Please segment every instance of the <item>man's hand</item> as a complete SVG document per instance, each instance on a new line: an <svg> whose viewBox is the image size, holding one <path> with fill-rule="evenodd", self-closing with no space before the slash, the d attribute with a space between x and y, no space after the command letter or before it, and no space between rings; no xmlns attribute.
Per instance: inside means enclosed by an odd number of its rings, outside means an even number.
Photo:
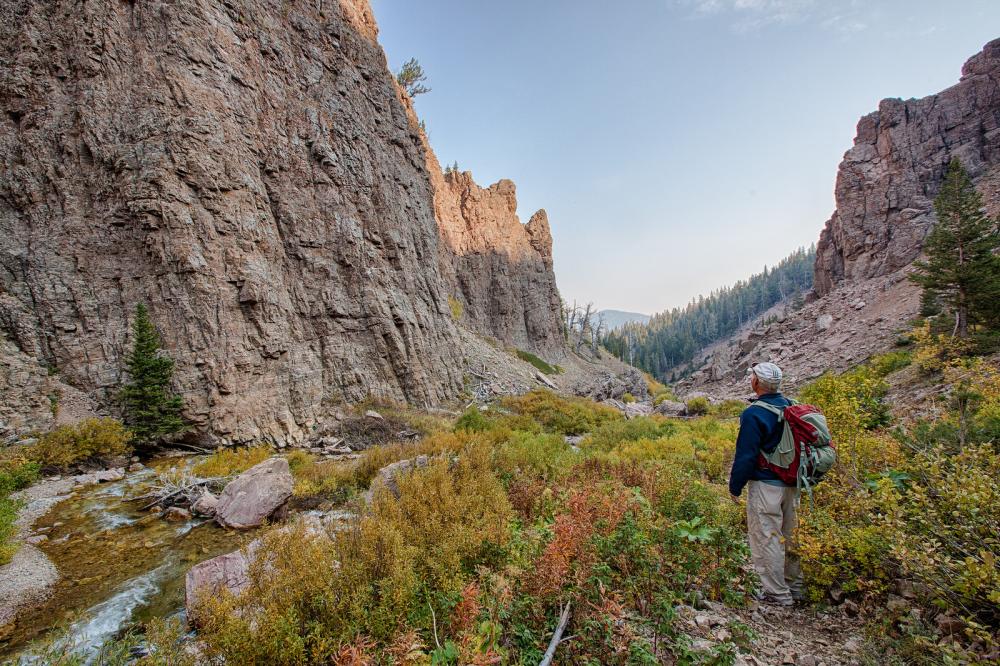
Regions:
<svg viewBox="0 0 1000 666"><path fill-rule="evenodd" d="M730 494L730 497L733 502L737 504L740 504L740 499L738 496Z"/></svg>

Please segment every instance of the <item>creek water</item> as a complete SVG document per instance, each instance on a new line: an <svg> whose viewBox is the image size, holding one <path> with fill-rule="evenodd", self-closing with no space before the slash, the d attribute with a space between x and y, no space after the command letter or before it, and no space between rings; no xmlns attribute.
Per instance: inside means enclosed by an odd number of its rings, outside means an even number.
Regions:
<svg viewBox="0 0 1000 666"><path fill-rule="evenodd" d="M148 492L162 472L191 465L196 457L160 460L120 481L83 487L35 522L35 530L48 536L38 547L53 561L61 576L48 602L19 618L13 630L0 645L0 660L4 663L38 663L28 657L33 640L49 640L61 644L69 643L80 653L94 654L103 642L121 632L130 623L184 612L184 578L188 569L196 563L236 549L252 538L252 533L228 531L205 519L194 519L184 522L167 522L156 513L142 512L143 503L129 500Z"/></svg>

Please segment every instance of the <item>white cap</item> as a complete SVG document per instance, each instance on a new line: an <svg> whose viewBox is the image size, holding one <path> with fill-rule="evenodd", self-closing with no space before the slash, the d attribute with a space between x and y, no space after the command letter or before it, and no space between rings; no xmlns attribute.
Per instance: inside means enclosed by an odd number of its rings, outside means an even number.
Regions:
<svg viewBox="0 0 1000 666"><path fill-rule="evenodd" d="M758 378L772 385L779 385L783 377L780 367L773 363L768 362L754 364L750 369Z"/></svg>

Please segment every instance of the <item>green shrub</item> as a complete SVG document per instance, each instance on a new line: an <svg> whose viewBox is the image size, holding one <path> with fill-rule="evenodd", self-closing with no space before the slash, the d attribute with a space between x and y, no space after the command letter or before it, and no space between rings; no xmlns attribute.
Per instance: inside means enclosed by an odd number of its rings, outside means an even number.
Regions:
<svg viewBox="0 0 1000 666"><path fill-rule="evenodd" d="M587 399L563 397L546 390L536 390L520 396L511 396L503 398L502 405L516 413L530 417L542 425L547 431L570 435L584 434L606 422L624 419L615 408L597 404Z"/></svg>
<svg viewBox="0 0 1000 666"><path fill-rule="evenodd" d="M27 456L43 468L60 469L65 470L76 464L93 461L100 461L115 457L128 455L132 452L131 443L133 436L119 421L109 418L90 418L73 425L61 426L42 436L39 441L26 451Z"/></svg>
<svg viewBox="0 0 1000 666"><path fill-rule="evenodd" d="M517 357L524 361L529 363L542 372L547 375L554 375L562 371L556 366L554 366L528 351L517 349L515 353Z"/></svg>
<svg viewBox="0 0 1000 666"><path fill-rule="evenodd" d="M739 417L748 406L747 402L736 399L727 399L720 403L710 407L709 413L720 418L730 418Z"/></svg>
<svg viewBox="0 0 1000 666"><path fill-rule="evenodd" d="M907 350L889 352L876 356L869 360L868 364L877 377L885 377L910 365L912 361L912 354Z"/></svg>
<svg viewBox="0 0 1000 666"><path fill-rule="evenodd" d="M711 407L711 404L707 398L702 396L697 396L686 401L686 407L688 415L703 415L708 413Z"/></svg>
<svg viewBox="0 0 1000 666"><path fill-rule="evenodd" d="M607 452L626 442L635 441L642 439L654 439L671 434L677 430L678 426L675 422L660 418L652 417L639 417L628 420L617 420L604 423L591 432L581 443L581 447L588 452Z"/></svg>
<svg viewBox="0 0 1000 666"><path fill-rule="evenodd" d="M676 399L673 393L668 390L668 391L658 393L654 395L653 399L653 403L654 407L659 405L666 401L675 401Z"/></svg>
<svg viewBox="0 0 1000 666"><path fill-rule="evenodd" d="M472 432L482 432L491 428L491 423L478 407L474 405L467 408L456 422L454 428L456 431L461 430Z"/></svg>
<svg viewBox="0 0 1000 666"><path fill-rule="evenodd" d="M14 541L17 531L14 524L22 503L9 497L11 493L26 487L37 480L40 468L38 463L26 462L23 457L23 452L19 446L17 449L4 451L4 455L0 460L0 565L7 564L16 552L19 544Z"/></svg>
<svg viewBox="0 0 1000 666"><path fill-rule="evenodd" d="M631 393L627 392L622 395L622 402L627 404L636 402L636 399Z"/></svg>

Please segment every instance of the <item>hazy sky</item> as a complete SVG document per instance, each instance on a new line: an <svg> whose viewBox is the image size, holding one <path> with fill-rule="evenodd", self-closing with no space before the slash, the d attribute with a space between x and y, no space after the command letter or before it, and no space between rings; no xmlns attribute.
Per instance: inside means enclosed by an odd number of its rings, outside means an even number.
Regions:
<svg viewBox="0 0 1000 666"><path fill-rule="evenodd" d="M771 265L798 246L814 242L834 207L833 190L838 163L852 142L859 117L875 109L883 97L921 97L957 83L963 62L1000 33L1000 0L638 0L372 0L392 69L411 57L419 58L433 91L416 99L417 112L426 122L432 144L443 165L456 161L484 186L506 177L516 182L522 222L538 208L546 208L553 229L556 276L564 299L595 302L599 307L654 312L673 307Z"/></svg>

